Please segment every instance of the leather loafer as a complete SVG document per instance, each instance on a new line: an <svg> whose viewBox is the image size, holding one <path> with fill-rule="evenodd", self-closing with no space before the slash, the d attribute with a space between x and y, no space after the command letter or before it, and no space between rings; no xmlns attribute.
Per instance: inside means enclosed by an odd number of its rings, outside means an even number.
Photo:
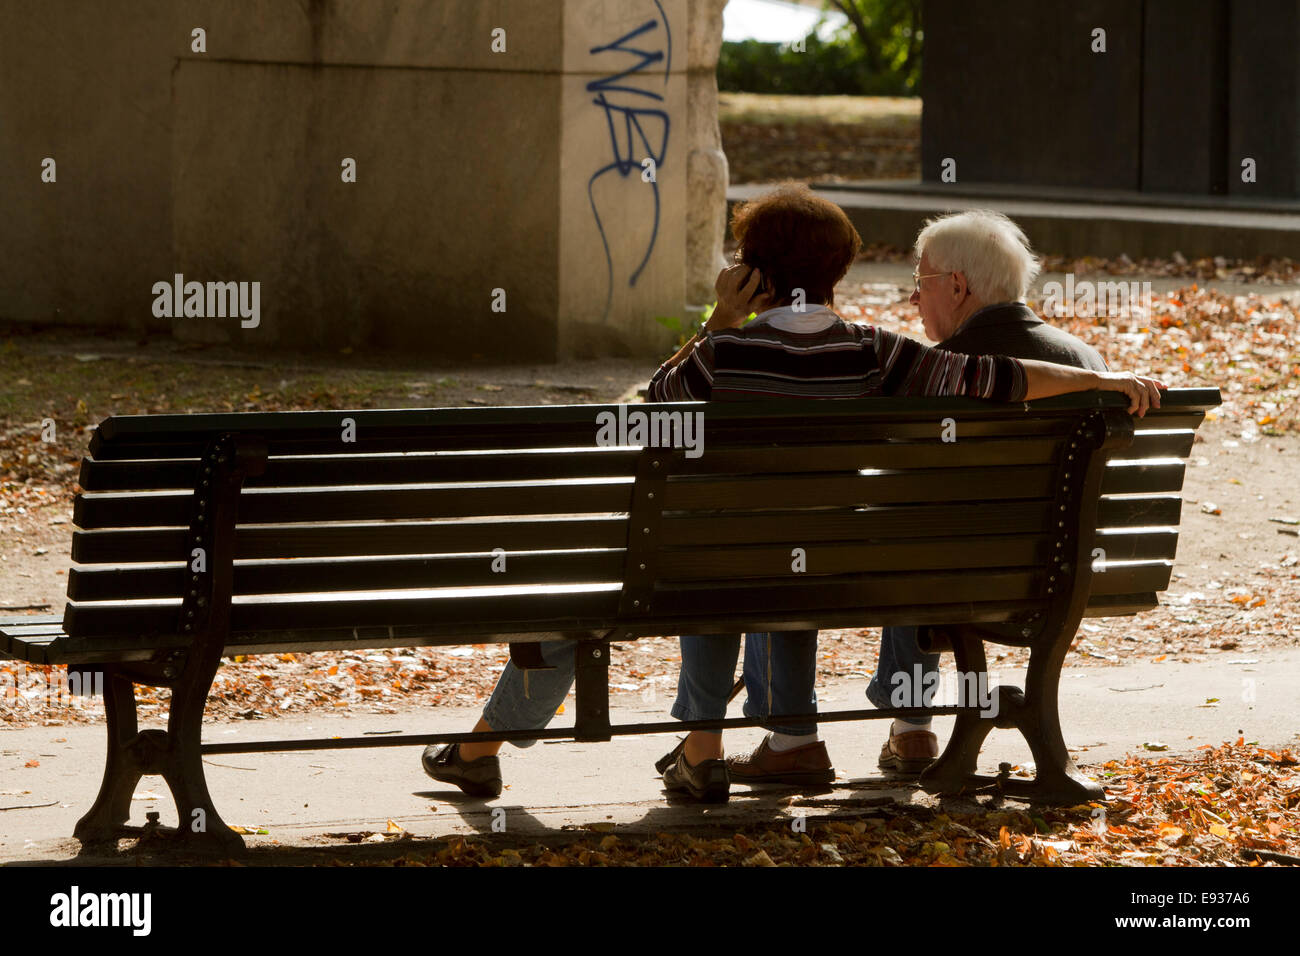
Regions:
<svg viewBox="0 0 1300 956"><path fill-rule="evenodd" d="M773 751L769 745L770 737L766 737L751 754L727 757L728 770L734 781L748 783L781 783L804 787L828 787L836 776L823 741L819 741L781 752Z"/></svg>
<svg viewBox="0 0 1300 956"><path fill-rule="evenodd" d="M448 744L439 749L435 744L426 747L422 756L422 765L426 773L435 780L453 784L469 795L479 797L496 797L502 793L502 779L499 758L494 755L482 757L472 761L461 760L458 744Z"/></svg>
<svg viewBox="0 0 1300 956"><path fill-rule="evenodd" d="M894 773L912 775L919 774L938 757L938 745L936 735L929 731L918 730L890 736L887 742L883 745L878 764L881 769Z"/></svg>
<svg viewBox="0 0 1300 956"><path fill-rule="evenodd" d="M687 762L683 751L663 773L664 786L669 791L687 793L696 800L709 803L724 803L729 801L729 776L726 761L721 759L705 760L694 766Z"/></svg>

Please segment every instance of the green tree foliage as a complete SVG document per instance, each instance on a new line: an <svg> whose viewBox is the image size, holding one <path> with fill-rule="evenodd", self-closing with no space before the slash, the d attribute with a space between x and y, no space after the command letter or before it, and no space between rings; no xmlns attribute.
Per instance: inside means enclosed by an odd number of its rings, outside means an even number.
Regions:
<svg viewBox="0 0 1300 956"><path fill-rule="evenodd" d="M850 23L829 41L822 41L814 32L805 39L802 53L790 45L747 41L723 44L718 67L719 88L725 91L792 94L911 95L918 93L923 34L920 30L921 0L825 0L826 9L844 12Z"/></svg>
<svg viewBox="0 0 1300 956"><path fill-rule="evenodd" d="M824 0L826 8L838 11L848 18L855 40L863 55L867 69L871 74L895 77L904 87L899 92L918 93L919 87L923 33L921 23L921 0Z"/></svg>

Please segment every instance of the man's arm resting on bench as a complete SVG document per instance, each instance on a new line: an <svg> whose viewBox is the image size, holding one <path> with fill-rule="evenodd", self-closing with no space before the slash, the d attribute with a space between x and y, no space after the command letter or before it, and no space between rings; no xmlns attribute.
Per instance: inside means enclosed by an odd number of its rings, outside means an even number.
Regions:
<svg viewBox="0 0 1300 956"><path fill-rule="evenodd" d="M1126 372L1098 372L1034 360L1022 359L1026 380L1025 400L1047 398L1066 393L1098 389L1119 391L1130 399L1129 413L1142 417L1150 407L1160 408L1159 390L1165 387L1159 380Z"/></svg>

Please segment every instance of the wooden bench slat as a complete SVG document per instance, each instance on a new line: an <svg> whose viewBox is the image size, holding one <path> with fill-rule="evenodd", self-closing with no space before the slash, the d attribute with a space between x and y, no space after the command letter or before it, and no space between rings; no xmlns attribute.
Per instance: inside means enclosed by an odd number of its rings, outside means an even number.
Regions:
<svg viewBox="0 0 1300 956"><path fill-rule="evenodd" d="M1099 529L1108 528L1154 526L1177 526L1180 520L1182 500L1180 496L1166 495L1151 495L1138 497L1104 497L1099 500L1097 525Z"/></svg>
<svg viewBox="0 0 1300 956"><path fill-rule="evenodd" d="M786 511L754 512L742 515L707 515L671 516L663 518L661 540L664 546L680 547L716 544L792 543L807 547L819 542L937 536L951 536L960 531L971 535L1009 533L1039 533L1049 529L1050 502L1030 500L992 503L973 508L968 505L886 506L818 511Z"/></svg>
<svg viewBox="0 0 1300 956"><path fill-rule="evenodd" d="M37 636L50 633L58 633L61 629L61 618L48 615L42 615L43 620L39 622L20 621L10 621L0 622L0 634L7 634L17 636Z"/></svg>
<svg viewBox="0 0 1300 956"><path fill-rule="evenodd" d="M622 548L626 543L627 517L552 518L525 520L492 520L415 523L263 526L241 527L236 532L235 559L489 552L500 547L509 553L519 551ZM125 564L135 562L188 561L184 529L78 531L73 533L72 560L87 564Z"/></svg>
<svg viewBox="0 0 1300 956"><path fill-rule="evenodd" d="M1172 572L1172 563L1165 561L1152 561L1116 566L1108 563L1104 571L1094 571L1092 575L1091 595L1095 596L1163 591L1167 588Z"/></svg>
<svg viewBox="0 0 1300 956"><path fill-rule="evenodd" d="M409 430L388 436L358 430L356 442L341 444L337 423L315 435L268 438L268 453L273 457L315 455L324 456L418 452L487 450L518 451L564 448L598 449L599 428L593 419L585 424L563 428L534 424L506 432L471 430ZM951 405L935 405L936 413L913 420L886 421L875 415L804 416L785 423L732 422L722 418L721 403L711 406L704 424L704 448L710 451L767 444L800 445L895 440L932 441L942 431L942 419L951 415ZM97 433L90 443L91 457L97 461L123 461L143 459L195 459L202 454L207 442L190 432L174 441L106 441ZM1062 436L1074 425L1071 416L1035 417L1021 414L1021 418L963 418L956 423L958 440L981 437L1024 438ZM635 408L653 410L672 406L646 405Z"/></svg>
<svg viewBox="0 0 1300 956"><path fill-rule="evenodd" d="M25 662L32 665L46 665L58 663L54 653L62 635L60 634L14 636L0 639L0 659L7 658Z"/></svg>
<svg viewBox="0 0 1300 956"><path fill-rule="evenodd" d="M1176 556L1179 533L1176 529L1163 528L1141 531L1119 528L1099 530L1094 539L1094 547L1104 550L1107 560L1125 560L1172 559Z"/></svg>
<svg viewBox="0 0 1300 956"><path fill-rule="evenodd" d="M463 645L471 638L477 643L570 639L590 632L574 630L572 621L560 620L533 623L533 629L512 628L488 622L428 623L412 625L348 628L305 627L232 632L226 642L225 655L443 646ZM688 618L659 617L649 621L610 620L583 622L583 626L602 633L618 625L614 640L648 636L676 636L684 632L721 633L750 630L798 630L861 627L864 610L812 608L770 612L734 611ZM48 664L84 664L151 660L158 651L186 646L186 636L158 633L64 638L48 645ZM961 604L918 607L882 607L865 609L880 624L938 624L956 622L1004 622L1044 610L1044 600L978 601Z"/></svg>
<svg viewBox="0 0 1300 956"><path fill-rule="evenodd" d="M1188 458L1195 442L1196 430L1184 428L1166 431L1156 430L1136 431L1132 445L1121 452L1122 457L1130 459L1161 458Z"/></svg>
<svg viewBox="0 0 1300 956"><path fill-rule="evenodd" d="M598 583L620 582L625 552L619 549L592 551L559 551L507 554L503 571L492 570L500 566L492 554L417 556L390 558L324 558L235 564L233 582L235 595L442 587ZM71 569L67 596L74 601L94 601L180 597L189 575L183 563L164 566L95 566Z"/></svg>
<svg viewBox="0 0 1300 956"><path fill-rule="evenodd" d="M685 511L707 509L749 509L769 507L773 501L808 507L843 506L873 504L1040 498L1051 495L1053 483L1053 469L1043 466L938 469L864 475L821 474L796 477L733 478L669 481L665 493L665 509Z"/></svg>
<svg viewBox="0 0 1300 956"><path fill-rule="evenodd" d="M999 535L955 538L930 538L910 541L826 543L804 547L807 575L944 570L971 567L1021 567L1046 563L1050 557L1052 542L1044 535ZM656 579L668 582L695 581L719 578L774 577L791 571L792 556L790 547L757 545L746 547L711 547L665 550L657 554Z"/></svg>
<svg viewBox="0 0 1300 956"><path fill-rule="evenodd" d="M1134 419L1135 433L1144 430L1195 429L1204 421L1205 411L1191 411L1179 406L1167 406L1157 410L1151 410L1141 419Z"/></svg>
<svg viewBox="0 0 1300 956"><path fill-rule="evenodd" d="M246 488L456 482L518 481L627 476L633 474L639 450L621 448L523 450L507 455L487 453L428 453L281 457L269 459L265 473L245 480ZM198 475L198 460L118 461L83 458L79 482L86 491L123 491L135 489L193 489Z"/></svg>
<svg viewBox="0 0 1300 956"><path fill-rule="evenodd" d="M440 597L425 596L422 592L401 593L383 598L334 596L329 602L278 597L254 602L238 597L231 607L231 629L242 631L291 628L395 626L436 623L444 627L474 622L493 622L499 627L508 623L523 631L533 629L533 622L573 619L575 628L581 619L608 620L617 614L619 591L615 589L596 591L557 591L521 594L498 593ZM63 622L69 636L129 634L147 632L176 633L179 604L69 604Z"/></svg>
<svg viewBox="0 0 1300 956"><path fill-rule="evenodd" d="M426 453L280 457L269 459L265 474L247 479L246 487L303 487L362 484L381 481L386 484L456 481L472 482L620 476L632 474L639 449L588 448L562 450L521 450L509 455L486 453ZM779 446L714 450L706 457L679 460L676 467L681 475L702 471L742 473L870 468L948 467L991 461L1006 465L1050 463L1054 445L1052 438L972 438L956 443L887 441L807 446L792 448ZM116 491L178 488L193 489L198 471L198 460L99 460L83 458L79 482L86 491ZM1187 457L1194 443L1195 430L1139 431L1125 458Z"/></svg>
<svg viewBox="0 0 1300 956"><path fill-rule="evenodd" d="M1159 603L1156 592L1131 594L1093 595L1085 611L1085 617L1101 617L1121 615L1130 615L1158 607Z"/></svg>
<svg viewBox="0 0 1300 956"><path fill-rule="evenodd" d="M870 609L881 607L905 607L915 609L980 601L1011 601L1038 598L1045 575L1041 568L953 572L930 572L836 576L811 580L793 576L746 582L711 582L706 586L656 587L649 611L656 615L704 615L742 608L749 612L769 612L813 608L862 608L864 621L871 618Z"/></svg>
<svg viewBox="0 0 1300 956"><path fill-rule="evenodd" d="M1102 494L1112 494L1178 492L1182 489L1186 467L1184 461L1155 461L1151 462L1130 462L1108 463L1103 476Z"/></svg>
<svg viewBox="0 0 1300 956"><path fill-rule="evenodd" d="M618 405L579 405L575 406L394 409L367 409L289 412L122 415L106 418L99 430L104 439L116 441L148 440L156 435L199 434L207 436L233 430L268 434L294 434L335 427L342 416L354 418L359 430L425 431L437 428L473 427L482 430L511 426L585 424L600 412L618 413ZM757 413L770 420L869 417L886 420L932 416L935 410L969 409L969 416L1010 419L1030 413L1045 415L1071 415L1081 409L1123 408L1126 400L1116 394L1096 391L1075 393L1018 404L1001 404L968 399L918 397L809 402L802 398L730 403L715 412L720 421L748 419ZM1166 410L1177 407L1204 411L1219 405L1221 398L1217 388L1170 389L1162 400ZM666 411L694 411L702 407L697 403L666 403L653 406Z"/></svg>
<svg viewBox="0 0 1300 956"><path fill-rule="evenodd" d="M238 518L240 525L297 522L415 520L496 515L541 515L627 512L631 506L632 479L612 478L597 482L549 483L505 483L498 485L449 485L426 488L393 486L356 489L318 489L297 491L250 489L240 495ZM189 522L193 509L193 492L104 492L79 495L74 508L74 522L82 529L183 526Z"/></svg>
<svg viewBox="0 0 1300 956"><path fill-rule="evenodd" d="M741 449L706 450L698 459L683 458L675 463L673 474L688 475L703 473L717 475L730 474L750 475L776 473L855 471L859 469L902 469L996 465L1002 466L1051 464L1060 441L1052 438L972 438L957 442L944 442L937 438L932 441L844 443L783 447L778 445Z"/></svg>

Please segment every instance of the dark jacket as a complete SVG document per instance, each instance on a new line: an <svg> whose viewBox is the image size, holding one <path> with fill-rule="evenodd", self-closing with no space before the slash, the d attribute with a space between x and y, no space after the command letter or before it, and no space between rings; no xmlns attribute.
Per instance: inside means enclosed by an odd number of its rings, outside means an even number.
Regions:
<svg viewBox="0 0 1300 956"><path fill-rule="evenodd" d="M975 355L998 354L1023 359L1040 360L1098 371L1106 371L1107 367L1101 355L1093 348L1072 335L1050 325L1035 315L1027 306L1017 303L1002 303L982 309L971 317L955 334L939 344L937 348ZM1008 635L1019 636L1023 623L985 623L977 627L991 635ZM931 628L920 627L917 638L925 645Z"/></svg>
<svg viewBox="0 0 1300 956"><path fill-rule="evenodd" d="M1036 316L1027 306L1017 303L1003 303L984 308L970 317L956 333L938 345L940 349L974 355L1003 355L1015 358L1045 361L1097 371L1106 371L1107 367L1101 355L1093 348L1072 335L1049 324Z"/></svg>

